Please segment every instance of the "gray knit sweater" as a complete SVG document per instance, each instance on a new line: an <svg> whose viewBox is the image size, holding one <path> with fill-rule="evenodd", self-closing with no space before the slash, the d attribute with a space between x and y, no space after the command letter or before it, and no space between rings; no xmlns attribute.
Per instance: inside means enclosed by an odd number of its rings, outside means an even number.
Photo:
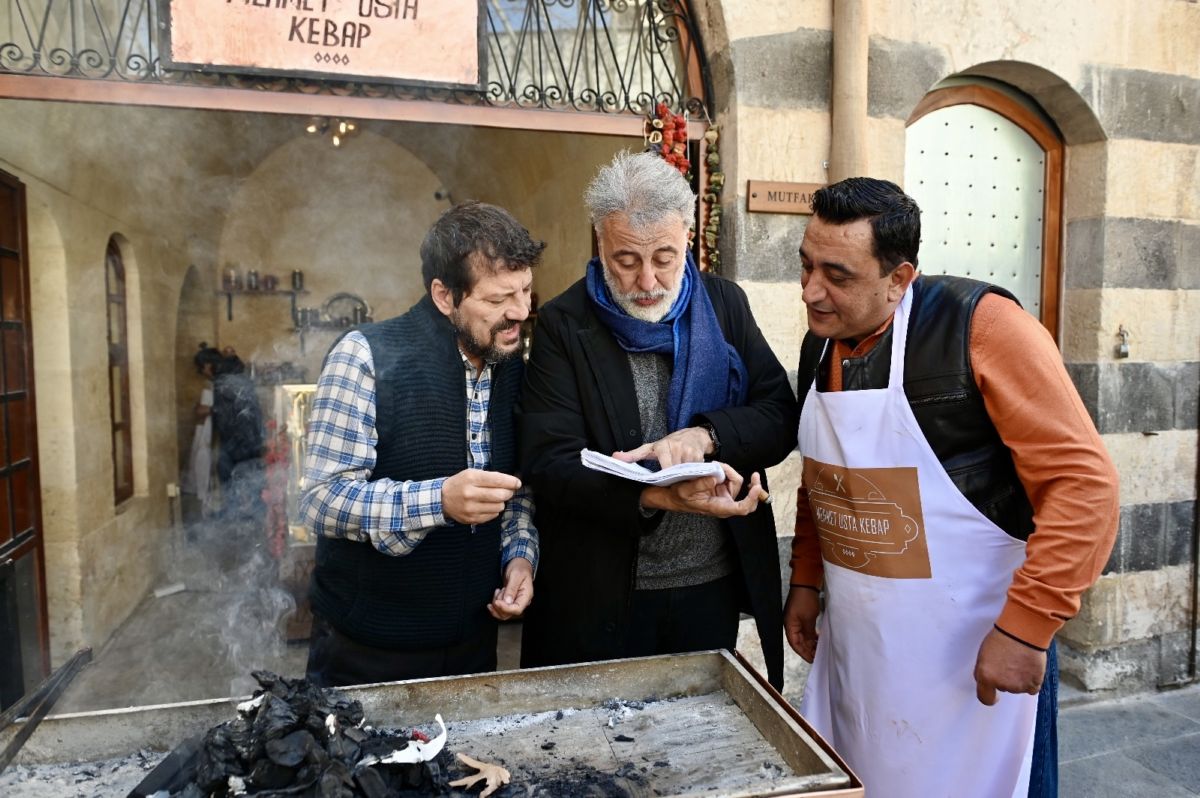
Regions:
<svg viewBox="0 0 1200 798"><path fill-rule="evenodd" d="M725 526L720 519L692 514L667 512L655 532L642 537L639 542L636 582L636 589L662 589L698 585L724 577L734 570L732 549ZM668 355L627 353L632 371L644 441L653 442L667 435L667 409L672 363Z"/></svg>

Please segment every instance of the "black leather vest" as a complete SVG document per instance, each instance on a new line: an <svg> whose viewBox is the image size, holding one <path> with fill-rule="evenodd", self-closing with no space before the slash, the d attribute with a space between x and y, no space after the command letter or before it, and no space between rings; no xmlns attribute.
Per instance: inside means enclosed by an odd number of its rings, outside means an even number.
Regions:
<svg viewBox="0 0 1200 798"><path fill-rule="evenodd" d="M910 288L913 294L905 356L904 390L917 421L930 446L956 487L982 514L1015 539L1027 540L1033 529L1033 510L1016 472L1011 453L1000 438L987 413L971 369L969 351L971 321L977 304L984 295L993 292L1016 302L1016 298L1002 288L966 278L943 276L920 276ZM842 362L843 390L879 389L887 386L893 335L890 327L867 355ZM802 344L798 380L801 408L815 377L819 391L827 385L829 353L820 361L826 340L808 333Z"/></svg>
<svg viewBox="0 0 1200 798"><path fill-rule="evenodd" d="M367 542L319 538L310 596L314 609L340 632L363 644L394 650L419 650L454 645L481 631L492 619L485 608L501 581L500 518L474 527L455 523L432 530L410 554L397 557L381 553ZM465 374L452 326L427 297L402 316L360 328L371 348L376 380L377 461L369 480L426 480L453 475L467 467ZM492 470L516 473L514 409L523 368L519 358L494 366L488 416Z"/></svg>

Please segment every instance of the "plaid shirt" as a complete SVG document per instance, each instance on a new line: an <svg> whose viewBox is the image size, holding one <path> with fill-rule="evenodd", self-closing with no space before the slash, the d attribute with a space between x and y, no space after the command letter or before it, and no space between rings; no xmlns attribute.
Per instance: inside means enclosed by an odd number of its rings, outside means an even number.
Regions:
<svg viewBox="0 0 1200 798"><path fill-rule="evenodd" d="M299 505L304 523L321 536L370 542L378 551L395 556L408 555L431 531L454 522L444 518L441 495L445 477L421 481L369 480L376 462L376 397L374 367L370 346L360 332L350 332L329 353L317 387L309 423L305 481L309 487ZM478 372L463 354L468 409L465 431L469 445L469 468L486 469L490 462L490 435L487 418L491 389L492 364L486 363ZM507 503L501 517L502 566L516 557L525 557L536 569L539 551L537 533L532 521L534 506L528 488L522 487Z"/></svg>

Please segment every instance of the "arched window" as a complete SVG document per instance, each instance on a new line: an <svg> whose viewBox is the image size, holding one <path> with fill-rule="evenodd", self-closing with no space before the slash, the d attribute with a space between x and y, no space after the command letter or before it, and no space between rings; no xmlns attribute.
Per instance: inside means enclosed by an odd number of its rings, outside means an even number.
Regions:
<svg viewBox="0 0 1200 798"><path fill-rule="evenodd" d="M120 248L115 237L111 237L107 245L105 274L108 348L108 367L110 383L110 402L115 501L119 503L131 497L134 491L133 460L126 285L126 273Z"/></svg>
<svg viewBox="0 0 1200 798"><path fill-rule="evenodd" d="M926 273L966 276L1005 287L1057 338L1059 293L1063 143L1055 126L1032 101L1007 86L973 83L936 89L925 96L909 118L906 142L905 189L922 207L921 270Z"/></svg>

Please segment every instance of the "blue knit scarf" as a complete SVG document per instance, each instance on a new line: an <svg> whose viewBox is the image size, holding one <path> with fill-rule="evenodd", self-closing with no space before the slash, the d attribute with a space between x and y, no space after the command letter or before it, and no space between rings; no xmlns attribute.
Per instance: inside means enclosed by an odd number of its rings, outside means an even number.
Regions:
<svg viewBox="0 0 1200 798"><path fill-rule="evenodd" d="M747 377L744 364L738 352L726 342L710 299L701 282L700 274L689 251L686 255L680 294L665 317L658 323L642 321L627 314L614 300L602 273L603 265L597 257L589 262L586 275L586 287L596 313L613 334L620 346L627 352L673 354L673 366L668 399L668 425L671 432L687 427L695 415L745 403L747 390Z"/></svg>

